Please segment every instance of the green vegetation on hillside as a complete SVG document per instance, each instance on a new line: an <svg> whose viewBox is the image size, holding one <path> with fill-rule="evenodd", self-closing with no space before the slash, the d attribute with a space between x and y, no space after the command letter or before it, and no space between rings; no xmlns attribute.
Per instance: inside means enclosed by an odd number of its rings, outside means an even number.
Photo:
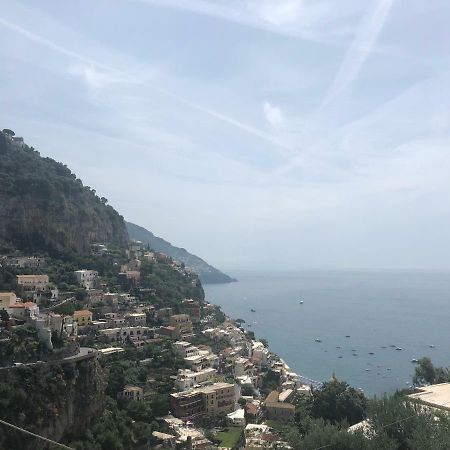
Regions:
<svg viewBox="0 0 450 450"><path fill-rule="evenodd" d="M0 213L0 240L5 248L15 248L31 252L40 251L53 255L63 256L89 250L92 243L106 243L122 248L126 245L128 237L123 218L108 204L105 198L99 198L93 189L85 185L65 165L50 158L41 157L39 153L30 147L18 148L11 144L3 133L0 133L0 201L2 207Z"/></svg>
<svg viewBox="0 0 450 450"><path fill-rule="evenodd" d="M235 280L207 263L197 256L190 253L183 248L176 247L163 239L154 235L154 234L144 228L126 221L126 225L130 238L140 241L149 246L156 251L161 252L169 256L182 263L197 274L202 282L206 284L219 283L228 283Z"/></svg>

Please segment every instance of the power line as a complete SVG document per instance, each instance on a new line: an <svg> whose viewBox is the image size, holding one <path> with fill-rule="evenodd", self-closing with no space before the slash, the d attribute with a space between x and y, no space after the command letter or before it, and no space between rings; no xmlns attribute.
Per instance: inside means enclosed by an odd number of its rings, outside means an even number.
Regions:
<svg viewBox="0 0 450 450"><path fill-rule="evenodd" d="M68 450L74 450L73 448L57 442L47 438L31 432L25 429L16 426L10 423L0 420L0 423L9 427L17 431L19 431L25 434L27 434L52 444L55 446Z"/></svg>

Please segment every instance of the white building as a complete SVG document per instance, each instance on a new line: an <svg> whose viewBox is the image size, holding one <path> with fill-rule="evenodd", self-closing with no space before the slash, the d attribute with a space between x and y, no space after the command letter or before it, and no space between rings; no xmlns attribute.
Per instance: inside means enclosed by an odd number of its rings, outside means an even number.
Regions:
<svg viewBox="0 0 450 450"><path fill-rule="evenodd" d="M199 354L199 349L190 343L186 341L178 341L174 343L173 344L173 348L176 354L181 357L184 358L196 356Z"/></svg>
<svg viewBox="0 0 450 450"><path fill-rule="evenodd" d="M213 383L215 377L217 373L216 369L212 368L207 368L198 372L187 369L181 369L178 371L177 378L175 384L180 391L185 391L194 387L200 385L208 383Z"/></svg>
<svg viewBox="0 0 450 450"><path fill-rule="evenodd" d="M83 270L78 270L74 272L78 283L86 289L93 289L96 287L98 280L98 272L94 270L90 270L82 269Z"/></svg>
<svg viewBox="0 0 450 450"><path fill-rule="evenodd" d="M107 337L110 342L120 342L124 341L128 338L133 341L145 340L151 337L152 333L152 329L148 327L131 327L113 328L101 330L99 332L100 335Z"/></svg>

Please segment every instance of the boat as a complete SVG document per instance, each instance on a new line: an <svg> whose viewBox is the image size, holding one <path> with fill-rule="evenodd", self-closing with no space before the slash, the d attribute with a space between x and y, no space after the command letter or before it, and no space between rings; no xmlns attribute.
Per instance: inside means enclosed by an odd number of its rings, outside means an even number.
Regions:
<svg viewBox="0 0 450 450"><path fill-rule="evenodd" d="M374 352L369 352L369 355L374 355Z"/></svg>
<svg viewBox="0 0 450 450"><path fill-rule="evenodd" d="M430 346L429 344L429 348L435 348L435 345L431 344Z"/></svg>
<svg viewBox="0 0 450 450"><path fill-rule="evenodd" d="M413 363L418 363L419 362L418 359L414 358L410 361Z"/></svg>
<svg viewBox="0 0 450 450"><path fill-rule="evenodd" d="M344 357L341 355L337 357L340 359L342 359Z"/></svg>
<svg viewBox="0 0 450 450"><path fill-rule="evenodd" d="M344 336L347 338L348 338L352 337L349 335Z"/></svg>
<svg viewBox="0 0 450 450"><path fill-rule="evenodd" d="M302 300L301 299L299 303L302 304L305 302Z"/></svg>
<svg viewBox="0 0 450 450"><path fill-rule="evenodd" d="M336 346L336 349L341 349L341 346Z"/></svg>
<svg viewBox="0 0 450 450"><path fill-rule="evenodd" d="M252 312L256 312L256 310L252 308L252 309L249 310Z"/></svg>
<svg viewBox="0 0 450 450"><path fill-rule="evenodd" d="M321 339L315 339L315 342L321 343L322 342Z"/></svg>
<svg viewBox="0 0 450 450"><path fill-rule="evenodd" d="M400 347L396 347L395 350L400 351L403 349Z"/></svg>

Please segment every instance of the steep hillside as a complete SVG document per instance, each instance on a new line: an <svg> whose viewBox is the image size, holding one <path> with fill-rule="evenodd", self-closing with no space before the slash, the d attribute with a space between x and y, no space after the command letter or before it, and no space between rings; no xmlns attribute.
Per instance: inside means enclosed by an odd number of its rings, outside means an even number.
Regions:
<svg viewBox="0 0 450 450"><path fill-rule="evenodd" d="M69 362L62 364L45 364L2 370L2 375L0 383L0 410L2 420L18 425L28 430L57 441L61 440L65 434L83 434L90 423L102 413L105 397L106 378L98 360L94 358ZM42 450L50 448L47 444L3 426L0 429L0 449Z"/></svg>
<svg viewBox="0 0 450 450"><path fill-rule="evenodd" d="M221 283L227 283L237 281L207 263L199 257L190 253L183 248L178 248L161 238L156 236L152 233L144 228L126 221L126 225L130 238L141 241L149 246L156 251L162 252L183 263L194 272L197 273L201 281L206 284Z"/></svg>
<svg viewBox="0 0 450 450"><path fill-rule="evenodd" d="M0 241L21 250L46 252L52 255L65 255L89 250L92 243L106 243L123 249L129 240L123 218L110 206L105 198L99 198L91 188L84 185L66 166L51 159L42 157L34 149L13 141L7 133L0 133Z"/></svg>

